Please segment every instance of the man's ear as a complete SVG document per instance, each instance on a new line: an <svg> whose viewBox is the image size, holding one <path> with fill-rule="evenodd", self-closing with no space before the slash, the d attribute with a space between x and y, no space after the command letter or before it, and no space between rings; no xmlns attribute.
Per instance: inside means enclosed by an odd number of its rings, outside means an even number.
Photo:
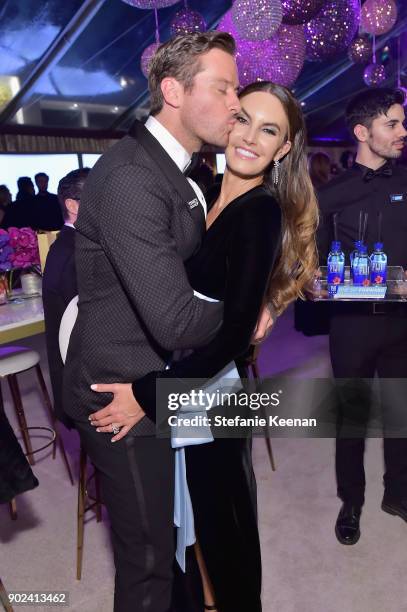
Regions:
<svg viewBox="0 0 407 612"><path fill-rule="evenodd" d="M361 124L357 124L354 128L354 134L356 138L359 142L366 142L368 138L368 130L366 127Z"/></svg>
<svg viewBox="0 0 407 612"><path fill-rule="evenodd" d="M75 216L76 217L78 215L79 203L76 199L68 198L65 200L65 204L66 208L71 216Z"/></svg>
<svg viewBox="0 0 407 612"><path fill-rule="evenodd" d="M182 99L183 93L183 89L181 83L172 77L165 77L160 84L161 90L165 103L172 107L177 108L180 106Z"/></svg>

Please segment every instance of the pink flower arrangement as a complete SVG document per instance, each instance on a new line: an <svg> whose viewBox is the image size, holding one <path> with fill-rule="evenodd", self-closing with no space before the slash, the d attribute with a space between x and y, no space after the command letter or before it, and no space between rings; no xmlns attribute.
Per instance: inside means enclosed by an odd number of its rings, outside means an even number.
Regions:
<svg viewBox="0 0 407 612"><path fill-rule="evenodd" d="M10 239L9 243L13 251L11 257L10 257L13 269L22 268L24 269L40 265L40 260L37 237L35 232L31 228L25 227L19 229L11 226L8 231Z"/></svg>

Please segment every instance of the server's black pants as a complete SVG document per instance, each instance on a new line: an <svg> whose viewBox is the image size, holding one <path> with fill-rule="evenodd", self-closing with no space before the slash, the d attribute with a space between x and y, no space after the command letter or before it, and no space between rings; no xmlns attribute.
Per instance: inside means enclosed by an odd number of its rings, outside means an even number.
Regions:
<svg viewBox="0 0 407 612"><path fill-rule="evenodd" d="M110 443L111 434L97 433L90 424L77 422L76 426L89 457L99 471L103 500L110 518L116 570L114 605L114 612L169 612L171 603L172 573L174 554L173 498L174 484L174 453L170 445L170 440L133 436L129 434L120 442Z"/></svg>
<svg viewBox="0 0 407 612"><path fill-rule="evenodd" d="M336 471L338 495L343 501L358 505L364 505L365 475L363 461L365 445L364 433L369 417L371 402L371 384L376 372L380 380L380 394L383 423L389 425L389 431L384 431L384 457L386 470L384 477L385 495L396 500L407 497L407 437L397 437L397 430L404 431L407 412L407 406L404 381L393 379L407 379L407 316L354 314L335 314L331 319L330 340L330 351L334 377L340 379L356 379L341 386L338 426L338 433L336 443ZM346 437L346 431L360 431L360 436Z"/></svg>

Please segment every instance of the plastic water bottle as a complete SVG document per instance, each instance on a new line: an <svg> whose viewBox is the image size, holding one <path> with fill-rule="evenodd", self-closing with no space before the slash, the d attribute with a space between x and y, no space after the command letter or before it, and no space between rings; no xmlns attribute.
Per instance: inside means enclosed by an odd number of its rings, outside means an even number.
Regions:
<svg viewBox="0 0 407 612"><path fill-rule="evenodd" d="M328 285L334 285L336 286L344 283L345 265L345 255L341 249L341 245L340 241L333 241L331 245L331 250L328 256L327 265L327 281Z"/></svg>
<svg viewBox="0 0 407 612"><path fill-rule="evenodd" d="M351 273L352 275L353 260L355 255L363 244L363 242L362 240L358 240L354 242L354 249L350 254L350 265Z"/></svg>
<svg viewBox="0 0 407 612"><path fill-rule="evenodd" d="M374 245L374 251L370 257L370 280L371 284L379 285L386 284L387 274L387 255L383 251L383 243L377 241Z"/></svg>
<svg viewBox="0 0 407 612"><path fill-rule="evenodd" d="M352 276L353 284L356 285L368 286L370 284L369 271L369 258L367 252L367 247L362 244L354 255L352 265Z"/></svg>

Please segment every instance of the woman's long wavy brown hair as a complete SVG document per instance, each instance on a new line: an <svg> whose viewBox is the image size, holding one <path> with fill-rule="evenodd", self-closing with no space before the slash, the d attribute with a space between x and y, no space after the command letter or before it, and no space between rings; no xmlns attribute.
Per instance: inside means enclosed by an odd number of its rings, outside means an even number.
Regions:
<svg viewBox="0 0 407 612"><path fill-rule="evenodd" d="M318 204L312 183L309 175L306 150L306 128L301 106L288 89L268 81L251 83L238 94L240 99L253 92L268 92L280 101L285 111L288 121L289 131L285 139L291 141L291 149L280 162L279 171L279 179L276 186L273 182L273 163L267 170L264 177L264 184L268 187L279 203L282 212L283 228L281 254L272 274L266 294L266 299L273 304L277 314L281 314L290 303L299 297L304 297L302 291L305 285L313 279L318 263L315 234L318 224Z"/></svg>

